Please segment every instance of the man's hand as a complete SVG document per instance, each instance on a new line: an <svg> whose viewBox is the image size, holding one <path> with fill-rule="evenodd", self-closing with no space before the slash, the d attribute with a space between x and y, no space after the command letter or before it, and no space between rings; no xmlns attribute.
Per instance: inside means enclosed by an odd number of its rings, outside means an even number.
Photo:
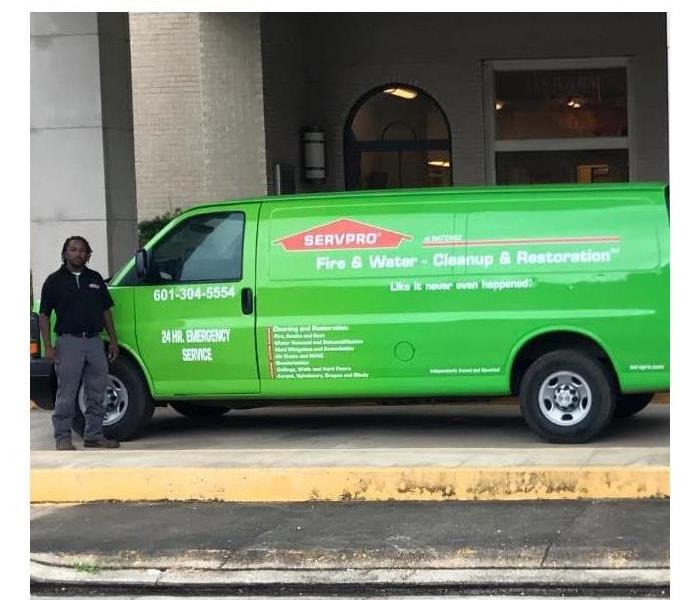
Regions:
<svg viewBox="0 0 700 600"><path fill-rule="evenodd" d="M52 345L47 345L45 348L45 352L44 359L54 362L57 366L60 362L59 358L58 353Z"/></svg>
<svg viewBox="0 0 700 600"><path fill-rule="evenodd" d="M108 356L108 360L111 362L116 359L119 354L119 348L117 344L117 337L110 308L103 311L103 316L105 323L105 328L109 337Z"/></svg>
<svg viewBox="0 0 700 600"><path fill-rule="evenodd" d="M119 348L116 342L112 341L109 342L108 353L108 360L111 362L115 360L119 354Z"/></svg>

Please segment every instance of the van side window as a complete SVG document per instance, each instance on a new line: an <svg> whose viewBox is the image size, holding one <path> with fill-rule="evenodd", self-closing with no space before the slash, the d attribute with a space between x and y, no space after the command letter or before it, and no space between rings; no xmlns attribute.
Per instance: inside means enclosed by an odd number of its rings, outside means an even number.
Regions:
<svg viewBox="0 0 700 600"><path fill-rule="evenodd" d="M181 223L152 249L151 260L151 282L162 283L217 281L239 281L242 276L242 258L244 223L244 214L239 212L215 213L194 216Z"/></svg>

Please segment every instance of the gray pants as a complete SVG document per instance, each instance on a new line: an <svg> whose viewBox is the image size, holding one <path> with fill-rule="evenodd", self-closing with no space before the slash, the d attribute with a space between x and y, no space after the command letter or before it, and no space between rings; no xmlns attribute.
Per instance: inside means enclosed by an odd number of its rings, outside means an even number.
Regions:
<svg viewBox="0 0 700 600"><path fill-rule="evenodd" d="M72 422L76 408L75 398L82 380L84 384L86 405L84 439L94 439L103 436L102 425L105 409L103 403L103 398L108 382L108 364L102 340L98 337L84 338L62 335L57 338L55 346L58 357L58 362L55 367L58 384L54 413L52 419L55 439L70 438Z"/></svg>

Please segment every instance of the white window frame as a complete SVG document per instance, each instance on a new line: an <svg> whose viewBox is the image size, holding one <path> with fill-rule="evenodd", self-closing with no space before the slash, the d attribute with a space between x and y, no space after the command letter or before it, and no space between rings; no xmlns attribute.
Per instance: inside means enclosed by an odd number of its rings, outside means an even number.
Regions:
<svg viewBox="0 0 700 600"><path fill-rule="evenodd" d="M633 60L628 57L608 57L604 58L497 60L484 61L483 68L484 96L485 148L485 177L487 184L496 185L496 152L597 150L626 149L628 153L628 165L629 181L636 181L637 177L635 140L633 135L634 109L630 84L632 80L631 73L634 67ZM625 68L626 74L627 106L627 137L555 138L551 139L495 140L495 116L494 73L500 71L517 71L595 69L598 68Z"/></svg>

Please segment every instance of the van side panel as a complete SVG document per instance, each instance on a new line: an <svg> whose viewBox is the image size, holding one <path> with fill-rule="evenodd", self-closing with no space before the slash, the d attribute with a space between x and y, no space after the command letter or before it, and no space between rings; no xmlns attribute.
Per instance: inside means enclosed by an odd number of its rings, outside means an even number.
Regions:
<svg viewBox="0 0 700 600"><path fill-rule="evenodd" d="M503 394L509 392L510 370L515 350L538 331L576 330L598 340L608 350L623 391L668 388L668 223L660 189L576 190L465 193L445 196L427 191L423 194L375 196L371 199L316 199L263 203L258 237L257 338L262 394L280 397L325 396Z"/></svg>
<svg viewBox="0 0 700 600"><path fill-rule="evenodd" d="M668 213L663 192L660 191L652 196L655 230L659 251L659 266L656 270L634 275L640 297L629 300L642 305L647 311L646 317L625 324L624 331L616 330L610 334L610 343L619 349L619 358L616 365L621 388L625 392L668 390L670 386L670 234Z"/></svg>
<svg viewBox="0 0 700 600"><path fill-rule="evenodd" d="M617 191L584 196L585 192L554 198L554 203L535 194L524 193L511 201L463 203L468 214L468 239L473 242L467 253L483 252L478 240L501 238L495 247L499 256L470 300L475 307L488 307L480 316L473 312L469 327L477 339L491 341L481 348L495 361L500 359L503 346L515 347L514 334L519 340L517 347L543 331L575 331L594 340L607 352L614 366L623 392L667 388L669 372L668 305L668 222L661 195ZM524 287L493 292L485 283L505 286L522 279Z"/></svg>
<svg viewBox="0 0 700 600"><path fill-rule="evenodd" d="M257 302L257 335L261 360L261 388L264 393L283 397L454 394L465 393L465 377L454 377L452 370L467 366L457 350L465 344L461 309L444 290L453 286L466 250L458 246L441 251L436 268L433 249L425 245L424 232L434 231L450 239L463 234L467 217L456 212L453 202L428 195L424 198L407 201L397 198L369 203L348 200L264 205L261 212ZM498 368L480 375L479 388L488 393L501 393L506 379Z"/></svg>

